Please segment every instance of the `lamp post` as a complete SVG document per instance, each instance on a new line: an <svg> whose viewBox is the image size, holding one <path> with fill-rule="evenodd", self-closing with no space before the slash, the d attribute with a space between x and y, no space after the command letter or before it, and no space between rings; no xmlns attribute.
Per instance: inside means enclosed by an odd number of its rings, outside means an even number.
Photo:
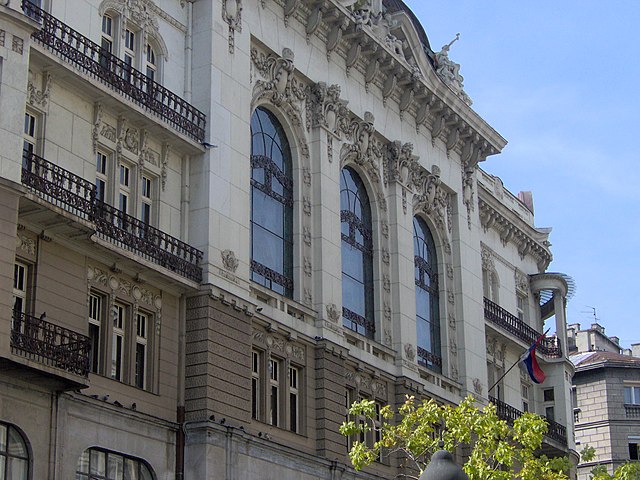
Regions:
<svg viewBox="0 0 640 480"><path fill-rule="evenodd" d="M419 480L469 480L469 478L459 465L455 463L450 452L443 450L439 450L433 454L431 461L419 478Z"/></svg>

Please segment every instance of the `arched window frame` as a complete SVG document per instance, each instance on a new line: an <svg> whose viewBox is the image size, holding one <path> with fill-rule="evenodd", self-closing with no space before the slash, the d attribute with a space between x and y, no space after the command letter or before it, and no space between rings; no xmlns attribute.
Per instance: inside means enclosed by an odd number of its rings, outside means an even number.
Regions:
<svg viewBox="0 0 640 480"><path fill-rule="evenodd" d="M0 421L0 464L0 472L4 473L3 478L7 478L23 480L27 480L31 479L31 455L29 443L24 435L18 428L11 424ZM16 474L16 469L22 470L22 475L20 478Z"/></svg>
<svg viewBox="0 0 640 480"><path fill-rule="evenodd" d="M368 193L361 176L351 166L346 166L341 170L340 193L342 276L342 292L343 300L342 314L344 327L370 338L374 338L375 332L374 293L373 230L372 211ZM356 298L355 292L346 291L348 284L360 285L362 297ZM354 261L346 262L346 255L354 254L360 256ZM345 265L357 267L359 271L349 272L345 270ZM357 312L355 306L358 302L360 307Z"/></svg>
<svg viewBox="0 0 640 480"><path fill-rule="evenodd" d="M422 218L417 216L413 218L414 240L414 258L416 297L417 351L418 363L441 374L442 371L441 330L439 296L438 259L434 239L430 228ZM427 312L421 304L421 297L426 294Z"/></svg>
<svg viewBox="0 0 640 480"><path fill-rule="evenodd" d="M112 478L107 476L108 468L115 464L121 465L123 474L125 473L125 465L134 466L136 471L134 478L141 480L156 480L157 478L154 471L147 461L134 456L99 447L93 446L85 450L78 459L76 467L76 480L99 480ZM131 478L126 475L123 478ZM94 461L98 464L96 467ZM101 467L105 467L103 471Z"/></svg>
<svg viewBox="0 0 640 480"><path fill-rule="evenodd" d="M293 241L294 201L293 160L291 145L283 125L273 111L263 106L257 106L251 118L251 212L250 216L251 234L251 277L253 281L289 298L294 298L294 245ZM269 265L257 260L256 226L282 242L282 263ZM254 210L255 196L257 192L277 202L281 207L282 219L271 219L274 223L282 222L281 228L275 231L257 221ZM262 125L262 121L270 121L271 133ZM282 161L280 165L274 160L274 156ZM257 177L259 171L263 171L261 179ZM261 130L256 130L255 126L260 126ZM257 151L255 147L261 145Z"/></svg>

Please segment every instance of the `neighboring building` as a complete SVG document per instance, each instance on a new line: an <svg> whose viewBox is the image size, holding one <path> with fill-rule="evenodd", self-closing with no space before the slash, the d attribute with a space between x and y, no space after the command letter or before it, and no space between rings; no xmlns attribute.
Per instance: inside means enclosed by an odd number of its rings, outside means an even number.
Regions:
<svg viewBox="0 0 640 480"><path fill-rule="evenodd" d="M455 404L468 394L496 402L503 417L511 420L528 409L552 417L544 451L575 456L569 393L573 366L568 360L564 306L570 287L564 275L545 272L551 260L547 230L535 228L530 194L517 198L477 165L503 148L506 141L471 109L457 65L448 58L449 45L434 53L422 26L401 0L327 1L44 0L33 3L10 0L0 6L0 202L0 478L35 479L373 478L393 478L399 467L392 457L357 475L348 465L347 441L338 432L349 404L360 397L397 405L409 394ZM539 387L516 369L489 389L537 338L546 319L554 315L559 338L545 339L537 350L548 380Z"/></svg>
<svg viewBox="0 0 640 480"><path fill-rule="evenodd" d="M569 344L574 346L571 358L576 367L573 383L575 434L578 451L589 445L597 450L594 461L578 465L578 480L588 480L591 469L596 465L604 465L611 474L617 466L631 460L640 460L638 448L640 444L640 344L634 344L631 349L621 349L618 338L606 336L605 329L595 322L588 330L580 330L580 324L571 324L568 328Z"/></svg>

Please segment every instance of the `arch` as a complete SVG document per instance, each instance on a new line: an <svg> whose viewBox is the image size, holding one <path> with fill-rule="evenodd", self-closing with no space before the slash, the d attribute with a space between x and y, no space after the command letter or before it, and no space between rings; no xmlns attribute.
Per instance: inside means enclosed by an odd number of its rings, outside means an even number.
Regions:
<svg viewBox="0 0 640 480"><path fill-rule="evenodd" d="M343 326L372 339L375 333L374 306L373 258L373 240L371 207L368 194L362 180L356 171L347 165L341 171L340 189L341 237Z"/></svg>
<svg viewBox="0 0 640 480"><path fill-rule="evenodd" d="M141 480L156 480L155 473L149 464L144 460L140 458L95 446L85 449L78 459L76 470L76 480L98 480L106 478L112 478L111 476L107 477L108 472L117 472L114 478L133 478Z"/></svg>
<svg viewBox="0 0 640 480"><path fill-rule="evenodd" d="M293 294L294 285L293 274L293 182L291 150L287 136L281 124L271 111L261 106L256 108L251 118L251 212L250 216L251 236L251 276L252 280L276 292L291 298Z"/></svg>
<svg viewBox="0 0 640 480"><path fill-rule="evenodd" d="M441 336L438 271L438 261L435 244L431 231L424 220L416 215L413 220L414 238L414 263L416 294L417 353L419 363L428 368L441 373L442 369Z"/></svg>
<svg viewBox="0 0 640 480"><path fill-rule="evenodd" d="M31 478L31 457L30 446L23 432L14 425L0 421L0 473L4 474L3 478L8 478L20 480L27 480Z"/></svg>

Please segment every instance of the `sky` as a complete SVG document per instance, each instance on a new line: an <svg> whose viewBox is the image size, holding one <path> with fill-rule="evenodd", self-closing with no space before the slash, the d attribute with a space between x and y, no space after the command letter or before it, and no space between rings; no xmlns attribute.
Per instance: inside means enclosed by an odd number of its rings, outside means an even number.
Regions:
<svg viewBox="0 0 640 480"><path fill-rule="evenodd" d="M618 336L623 347L640 342L640 311L636 302L640 297L638 274L640 270L640 141L640 0L559 0L517 1L510 0L404 0L422 22L433 51L438 51L460 32L460 40L452 45L449 58L460 64L466 92L474 102L472 108L509 142L501 154L489 157L480 167L502 179L505 187L515 194L521 190L533 192L536 227L553 227L550 237L554 259L547 271L567 273L577 284L576 294L567 304L567 323L580 323L583 329L589 327L595 317L609 336Z"/></svg>

